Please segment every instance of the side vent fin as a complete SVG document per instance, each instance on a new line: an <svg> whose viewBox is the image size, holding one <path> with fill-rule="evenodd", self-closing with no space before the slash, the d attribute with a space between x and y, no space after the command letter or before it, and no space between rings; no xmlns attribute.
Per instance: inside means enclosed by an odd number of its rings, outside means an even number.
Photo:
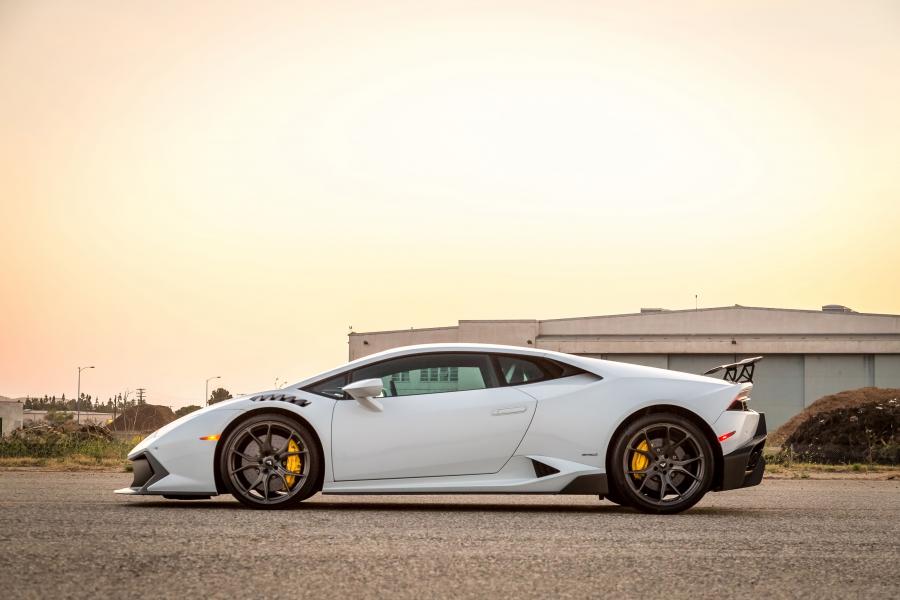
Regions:
<svg viewBox="0 0 900 600"><path fill-rule="evenodd" d="M532 459L534 469L536 477L540 478L555 474L560 472L559 470L553 467Z"/></svg>

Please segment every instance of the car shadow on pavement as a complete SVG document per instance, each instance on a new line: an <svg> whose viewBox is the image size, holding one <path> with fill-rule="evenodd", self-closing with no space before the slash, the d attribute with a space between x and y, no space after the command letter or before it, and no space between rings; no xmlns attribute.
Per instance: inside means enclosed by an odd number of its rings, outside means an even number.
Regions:
<svg viewBox="0 0 900 600"><path fill-rule="evenodd" d="M608 503L587 505L491 503L412 502L316 501L304 503L286 511L362 511L443 512L454 513L477 512L512 513L600 514L640 514L637 510ZM235 501L222 501L198 500L194 501L174 500L130 502L130 507L141 508L196 509L254 510ZM738 508L716 507L701 507L691 508L686 514L716 516L753 515L756 511Z"/></svg>

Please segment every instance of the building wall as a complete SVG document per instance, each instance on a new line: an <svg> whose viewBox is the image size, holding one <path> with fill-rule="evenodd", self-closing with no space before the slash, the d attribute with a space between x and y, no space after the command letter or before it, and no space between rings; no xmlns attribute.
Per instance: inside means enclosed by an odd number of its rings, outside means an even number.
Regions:
<svg viewBox="0 0 900 600"><path fill-rule="evenodd" d="M18 402L0 402L0 436L5 436L15 429L22 427L23 421L23 404Z"/></svg>
<svg viewBox="0 0 900 600"><path fill-rule="evenodd" d="M112 421L113 417L113 413L97 412L88 412L84 411L80 413L80 422L84 424L105 425ZM45 410L26 410L23 414L23 423L43 422L46 421L46 416L49 412ZM76 419L77 412L69 411L73 420Z"/></svg>
<svg viewBox="0 0 900 600"><path fill-rule="evenodd" d="M642 355L640 354L610 354L606 355L593 355L599 358L603 358L609 360L663 369L667 369L669 359L668 355L662 354L661 355L651 354Z"/></svg>

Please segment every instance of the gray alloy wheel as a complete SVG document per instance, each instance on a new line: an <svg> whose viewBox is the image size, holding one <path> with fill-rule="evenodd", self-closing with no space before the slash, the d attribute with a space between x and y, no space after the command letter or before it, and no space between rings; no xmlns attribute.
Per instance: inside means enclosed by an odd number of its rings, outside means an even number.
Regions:
<svg viewBox="0 0 900 600"><path fill-rule="evenodd" d="M648 414L628 426L617 438L612 461L612 476L616 489L627 504L645 512L664 514L680 512L686 510L698 502L705 494L711 485L714 467L712 451L708 440L695 424L679 414Z"/></svg>
<svg viewBox="0 0 900 600"><path fill-rule="evenodd" d="M220 474L230 493L243 504L256 508L268 509L287 508L295 506L315 493L321 461L318 448L310 431L302 424L284 415L276 413L265 413L250 418L240 424L227 435L220 459Z"/></svg>

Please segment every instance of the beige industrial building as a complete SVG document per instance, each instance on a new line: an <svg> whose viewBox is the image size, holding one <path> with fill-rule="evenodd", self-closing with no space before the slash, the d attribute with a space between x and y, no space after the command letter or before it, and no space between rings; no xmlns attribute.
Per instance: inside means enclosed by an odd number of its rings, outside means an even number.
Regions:
<svg viewBox="0 0 900 600"><path fill-rule="evenodd" d="M349 334L350 360L386 349L412 344L457 342L490 343L525 346L695 373L749 356L764 355L766 359L757 366L753 397L753 406L766 413L770 428L776 427L823 395L868 386L900 388L900 315L858 313L840 305L827 305L820 311L735 306L689 310L641 309L641 313L543 320L461 320L456 326Z"/></svg>

